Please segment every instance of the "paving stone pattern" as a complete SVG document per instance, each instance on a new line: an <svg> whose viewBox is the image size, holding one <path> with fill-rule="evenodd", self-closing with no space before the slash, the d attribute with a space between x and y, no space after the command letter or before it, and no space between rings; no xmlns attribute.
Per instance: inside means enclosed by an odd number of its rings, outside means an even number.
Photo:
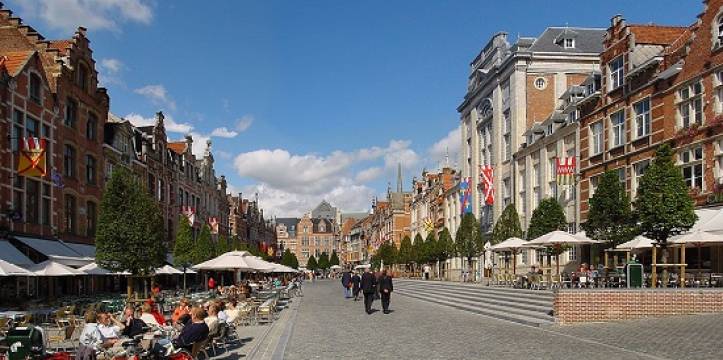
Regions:
<svg viewBox="0 0 723 360"><path fill-rule="evenodd" d="M533 327L480 315L446 306L397 295L392 296L392 314L384 315L380 311L370 315L365 315L362 301L356 302L343 298L342 286L335 280L321 280L313 284L306 282L304 290L304 298L299 308L284 358L289 359L525 359L723 359L723 315L708 315L639 320L608 324ZM380 309L380 302L376 301L373 308ZM454 301L455 295L450 295L449 300Z"/></svg>

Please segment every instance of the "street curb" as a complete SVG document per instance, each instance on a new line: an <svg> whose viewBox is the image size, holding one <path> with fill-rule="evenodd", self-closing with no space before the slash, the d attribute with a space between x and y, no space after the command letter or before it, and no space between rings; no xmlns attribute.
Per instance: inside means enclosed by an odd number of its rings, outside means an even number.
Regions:
<svg viewBox="0 0 723 360"><path fill-rule="evenodd" d="M294 312L282 334L277 345L272 354L271 359L274 360L283 360L288 342L292 335L295 327L295 324L299 309L298 309L301 305L302 300L299 300L298 304L294 310Z"/></svg>

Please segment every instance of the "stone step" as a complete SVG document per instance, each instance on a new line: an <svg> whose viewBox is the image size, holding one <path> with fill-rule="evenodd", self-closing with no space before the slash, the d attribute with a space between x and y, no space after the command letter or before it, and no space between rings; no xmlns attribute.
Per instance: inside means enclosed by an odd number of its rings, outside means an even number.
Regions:
<svg viewBox="0 0 723 360"><path fill-rule="evenodd" d="M491 294L481 293L451 289L442 289L435 287L427 287L415 285L413 286L407 285L404 285L396 287L401 290L417 290L422 292L426 292L438 294L443 294L475 301L479 301L494 305L521 309L531 311L536 311L541 313L548 314L553 310L553 302L546 300L542 301L538 300L532 300L522 299L511 296L499 296Z"/></svg>
<svg viewBox="0 0 723 360"><path fill-rule="evenodd" d="M439 300L452 301L459 304L476 307L487 311L491 311L507 315L514 315L537 319L543 321L547 321L554 322L554 318L548 314L553 309L543 310L529 310L506 305L499 305L488 302L456 296L452 296L441 292L433 293L411 290L400 290L403 292L412 293L419 296L428 296Z"/></svg>
<svg viewBox="0 0 723 360"><path fill-rule="evenodd" d="M411 284L409 285L420 284L427 286L433 286L447 288L457 289L465 291L474 291L482 293L493 293L505 296L513 296L517 298L525 298L535 300L550 301L554 301L554 293L547 290L537 290L519 289L496 287L490 287L478 285L467 285L451 283L442 283L422 281L399 280L395 283L402 285Z"/></svg>
<svg viewBox="0 0 723 360"><path fill-rule="evenodd" d="M476 306L467 305L454 302L448 299L440 299L435 297L431 297L414 293L409 293L402 291L399 295L419 300L453 308L463 311L485 316L492 318L511 322L523 325L535 327L539 327L552 325L554 322L551 320L544 320L536 318L490 310Z"/></svg>
<svg viewBox="0 0 723 360"><path fill-rule="evenodd" d="M531 295L526 293L500 292L493 289L479 288L465 288L449 286L428 286L424 284L400 283L399 287L421 288L432 289L443 289L450 292L469 293L473 293L483 297L490 297L508 299L512 299L533 304L538 304L542 305L551 304L554 302L554 297L544 295L540 296L536 295Z"/></svg>

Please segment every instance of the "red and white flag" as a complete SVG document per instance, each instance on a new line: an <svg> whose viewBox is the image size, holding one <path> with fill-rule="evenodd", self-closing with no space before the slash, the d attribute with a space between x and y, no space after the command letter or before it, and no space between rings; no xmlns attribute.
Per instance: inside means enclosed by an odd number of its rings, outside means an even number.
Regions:
<svg viewBox="0 0 723 360"><path fill-rule="evenodd" d="M573 185L576 168L575 157L567 157L565 158L556 158L556 181L558 186Z"/></svg>
<svg viewBox="0 0 723 360"><path fill-rule="evenodd" d="M492 166L480 166L480 182L483 187L483 204L490 205L494 204L494 172Z"/></svg>

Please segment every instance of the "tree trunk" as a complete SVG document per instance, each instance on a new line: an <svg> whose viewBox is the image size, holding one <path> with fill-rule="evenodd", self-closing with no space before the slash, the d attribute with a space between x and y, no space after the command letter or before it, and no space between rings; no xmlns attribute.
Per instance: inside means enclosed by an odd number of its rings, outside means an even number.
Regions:
<svg viewBox="0 0 723 360"><path fill-rule="evenodd" d="M127 281L127 298L130 299L132 298L133 292L133 276L128 276Z"/></svg>

